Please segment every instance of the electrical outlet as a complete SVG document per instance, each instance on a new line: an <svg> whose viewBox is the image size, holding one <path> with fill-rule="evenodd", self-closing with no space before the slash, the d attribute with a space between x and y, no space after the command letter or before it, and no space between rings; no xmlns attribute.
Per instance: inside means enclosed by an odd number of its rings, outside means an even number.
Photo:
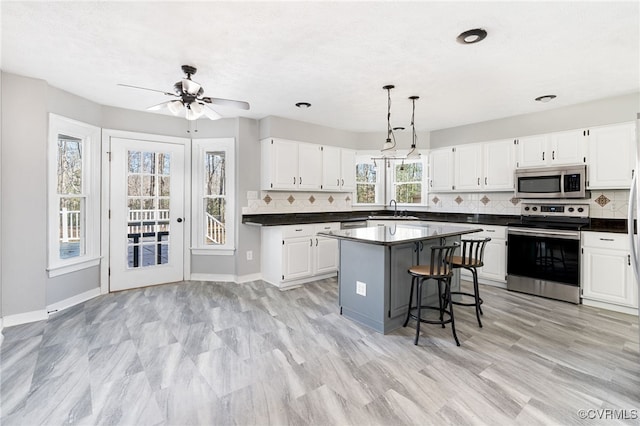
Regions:
<svg viewBox="0 0 640 426"><path fill-rule="evenodd" d="M253 260L253 252L250 250L249 249L246 253L246 259L250 261L251 260Z"/></svg>
<svg viewBox="0 0 640 426"><path fill-rule="evenodd" d="M356 281L356 294L363 296L366 296L366 283L358 281Z"/></svg>

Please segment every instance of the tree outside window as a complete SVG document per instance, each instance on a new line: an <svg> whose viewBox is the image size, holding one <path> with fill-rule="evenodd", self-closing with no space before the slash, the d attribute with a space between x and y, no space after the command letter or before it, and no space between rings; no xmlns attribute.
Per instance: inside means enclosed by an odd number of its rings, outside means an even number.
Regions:
<svg viewBox="0 0 640 426"><path fill-rule="evenodd" d="M372 204L376 202L378 180L377 171L377 167L372 163L356 163L356 203L367 204Z"/></svg>
<svg viewBox="0 0 640 426"><path fill-rule="evenodd" d="M395 192L394 190L395 197L394 198L398 203L415 204L421 204L423 187L422 181L423 177L423 165L421 161L406 161L396 165L394 170L395 174L394 178Z"/></svg>

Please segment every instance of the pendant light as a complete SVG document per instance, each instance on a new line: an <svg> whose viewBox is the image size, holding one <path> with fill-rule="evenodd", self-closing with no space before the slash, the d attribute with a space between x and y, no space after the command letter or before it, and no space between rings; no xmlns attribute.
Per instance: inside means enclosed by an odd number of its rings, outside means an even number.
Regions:
<svg viewBox="0 0 640 426"><path fill-rule="evenodd" d="M394 85L387 85L382 88L387 91L388 95L387 121L387 137L385 142L381 151L383 157L392 152L396 145L395 139L395 135L393 133L390 122L391 106L390 90L394 88Z"/></svg>
<svg viewBox="0 0 640 426"><path fill-rule="evenodd" d="M410 96L409 98L412 102L412 115L411 119L412 135L412 139L411 148L409 152L406 157L407 159L414 158L420 158L420 153L416 151L417 137L415 127L415 102L420 96Z"/></svg>

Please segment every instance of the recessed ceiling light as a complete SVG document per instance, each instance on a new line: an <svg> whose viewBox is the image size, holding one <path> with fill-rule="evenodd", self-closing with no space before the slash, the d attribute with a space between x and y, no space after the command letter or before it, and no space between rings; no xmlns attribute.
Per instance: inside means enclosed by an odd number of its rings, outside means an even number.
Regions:
<svg viewBox="0 0 640 426"><path fill-rule="evenodd" d="M471 44L479 42L485 39L487 35L487 31L480 28L475 28L477 29L472 29L464 32L457 36L457 41L462 44Z"/></svg>
<svg viewBox="0 0 640 426"><path fill-rule="evenodd" d="M303 109L307 109L311 107L311 104L307 102L299 102L294 105L297 107Z"/></svg>
<svg viewBox="0 0 640 426"><path fill-rule="evenodd" d="M545 95L535 98L535 101L537 101L545 103L550 101L557 97L555 96L557 95Z"/></svg>

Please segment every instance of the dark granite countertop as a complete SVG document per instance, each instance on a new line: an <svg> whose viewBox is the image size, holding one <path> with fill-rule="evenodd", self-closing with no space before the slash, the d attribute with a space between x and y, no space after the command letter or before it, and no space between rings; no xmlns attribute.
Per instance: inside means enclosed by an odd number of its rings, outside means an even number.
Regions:
<svg viewBox="0 0 640 426"><path fill-rule="evenodd" d="M362 243L389 246L444 237L458 236L460 235L482 231L482 229L475 227L440 225L406 226L399 224L395 225L350 229L322 232L317 234L327 237L352 241Z"/></svg>
<svg viewBox="0 0 640 426"><path fill-rule="evenodd" d="M261 214L242 215L242 223L263 226L275 226L299 224L337 222L345 222L369 220L369 216L376 216L376 220L385 216L390 220L394 219L393 212L386 210L373 210L369 211L357 211L310 213ZM462 223L506 226L510 223L520 221L521 215L500 215L432 212L421 212L407 211L408 215L416 217L421 220L429 221ZM627 233L627 219L591 218L590 224L581 229L585 231L621 233ZM637 221L634 225L637 233Z"/></svg>
<svg viewBox="0 0 640 426"><path fill-rule="evenodd" d="M264 214L242 215L242 223L265 226L275 226L310 223L343 222L368 220L370 216L376 216L376 219L387 218L393 220L393 212L386 210L380 210L376 211L357 211L341 212L307 213ZM416 217L421 220L431 221L465 223L474 224L499 225L506 226L508 223L520 220L520 216L510 215L473 214L457 213L423 212L407 211L408 215Z"/></svg>

